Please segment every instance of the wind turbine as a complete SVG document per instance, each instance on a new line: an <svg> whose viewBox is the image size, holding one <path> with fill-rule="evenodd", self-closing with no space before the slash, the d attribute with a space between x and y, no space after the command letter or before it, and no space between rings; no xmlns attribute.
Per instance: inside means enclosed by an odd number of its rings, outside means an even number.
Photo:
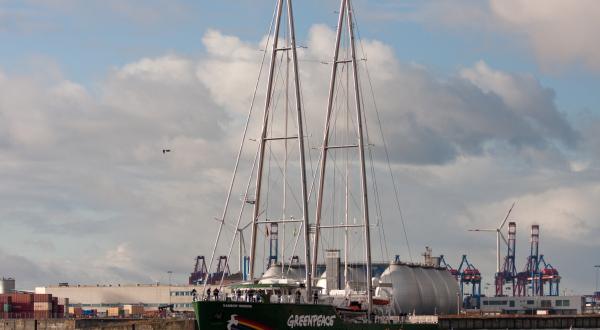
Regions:
<svg viewBox="0 0 600 330"><path fill-rule="evenodd" d="M469 229L469 231L480 232L496 232L496 236L497 242L496 246L497 250L497 266L496 273L500 272L501 263L500 250L500 239L502 239L508 246L508 243L501 231L504 226L505 225L514 206L516 202L513 202L513 203L505 217L498 228L494 229Z"/></svg>

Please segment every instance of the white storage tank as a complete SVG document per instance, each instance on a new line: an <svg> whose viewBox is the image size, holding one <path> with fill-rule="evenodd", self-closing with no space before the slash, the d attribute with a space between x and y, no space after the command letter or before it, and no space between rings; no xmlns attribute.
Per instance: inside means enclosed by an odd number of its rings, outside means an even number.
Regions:
<svg viewBox="0 0 600 330"><path fill-rule="evenodd" d="M4 278L4 276L0 282L0 294L11 293L13 293L15 290L15 279L13 278Z"/></svg>
<svg viewBox="0 0 600 330"><path fill-rule="evenodd" d="M281 283L281 279L286 279L292 281L301 281L305 278L303 273L304 269L300 269L300 268L294 265L290 268L287 264L284 269L281 264L277 263L270 266L267 270L261 277L259 283L263 284L276 283Z"/></svg>
<svg viewBox="0 0 600 330"><path fill-rule="evenodd" d="M415 265L399 263L394 263L389 266L380 277L380 286L376 292L376 296L388 297L392 300L393 309L395 313L414 313L424 315L455 313L457 309L459 289L458 283L454 277L445 269L436 267Z"/></svg>

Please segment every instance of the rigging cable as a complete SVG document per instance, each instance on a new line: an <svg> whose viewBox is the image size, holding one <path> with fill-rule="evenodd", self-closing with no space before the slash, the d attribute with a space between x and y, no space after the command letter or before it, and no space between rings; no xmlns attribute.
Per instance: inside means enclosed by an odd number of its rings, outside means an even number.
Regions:
<svg viewBox="0 0 600 330"><path fill-rule="evenodd" d="M268 44L269 42L277 10L275 8L272 18L264 50L258 75L250 105L250 107L242 135L242 140L237 154L233 172L228 191L219 227L211 255L208 270L204 280L203 295L206 290L208 275L211 271L218 243L224 226L231 195L237 174L238 168L246 138L246 136L255 101L262 72L266 56ZM226 260L226 265L228 265L228 260Z"/></svg>
<svg viewBox="0 0 600 330"><path fill-rule="evenodd" d="M398 194L399 196L398 190L391 166L388 148L387 147L387 143L384 136L379 112L376 100L374 94L374 90L370 73L367 64L365 60L365 71L367 75L367 80L369 84L370 92L372 97L377 119L386 157L387 165L388 169L391 179L394 190L395 199L396 203L399 213L403 229L403 231L410 260L413 261L410 245L408 237L407 232L405 221L402 210L400 204ZM356 24L357 29L357 33L361 50L366 58L366 53L363 46L359 28Z"/></svg>

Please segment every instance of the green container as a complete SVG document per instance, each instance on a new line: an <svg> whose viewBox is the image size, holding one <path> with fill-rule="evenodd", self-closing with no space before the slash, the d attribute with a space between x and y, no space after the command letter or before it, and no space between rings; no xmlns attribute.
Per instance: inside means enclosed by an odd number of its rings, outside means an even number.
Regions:
<svg viewBox="0 0 600 330"><path fill-rule="evenodd" d="M11 312L11 305L7 303L6 302L3 306L3 311L6 313Z"/></svg>

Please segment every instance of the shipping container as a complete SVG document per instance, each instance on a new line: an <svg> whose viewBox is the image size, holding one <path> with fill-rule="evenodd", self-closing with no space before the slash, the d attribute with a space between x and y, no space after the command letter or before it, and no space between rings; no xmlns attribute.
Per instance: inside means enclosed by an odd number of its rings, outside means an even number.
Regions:
<svg viewBox="0 0 600 330"><path fill-rule="evenodd" d="M122 307L111 307L107 309L107 316L110 317L120 317L124 315L124 311Z"/></svg>
<svg viewBox="0 0 600 330"><path fill-rule="evenodd" d="M11 304L12 302L12 298L11 294L0 294L0 303L4 304L5 303Z"/></svg>
<svg viewBox="0 0 600 330"><path fill-rule="evenodd" d="M7 303L4 303L3 305L3 309L2 311L6 313L12 312L11 311L11 304Z"/></svg>
<svg viewBox="0 0 600 330"><path fill-rule="evenodd" d="M51 311L34 311L34 313L33 314L35 319L46 319L51 318Z"/></svg>
<svg viewBox="0 0 600 330"><path fill-rule="evenodd" d="M19 304L29 304L33 302L33 294L29 293L14 293L10 295L11 297L12 303Z"/></svg>
<svg viewBox="0 0 600 330"><path fill-rule="evenodd" d="M52 311L53 309L52 303L46 302L34 302L34 311Z"/></svg>
<svg viewBox="0 0 600 330"><path fill-rule="evenodd" d="M33 302L47 302L52 303L52 295L50 294L34 294L33 300L35 301Z"/></svg>
<svg viewBox="0 0 600 330"><path fill-rule="evenodd" d="M20 303L14 302L11 304L11 308L13 312L32 312L33 310L33 303Z"/></svg>
<svg viewBox="0 0 600 330"><path fill-rule="evenodd" d="M97 314L97 310L95 309L91 309L87 310L83 310L82 313L83 316L96 316Z"/></svg>
<svg viewBox="0 0 600 330"><path fill-rule="evenodd" d="M123 308L125 316L139 316L144 314L144 306L139 304L135 305L131 304L126 304L128 305L124 305Z"/></svg>
<svg viewBox="0 0 600 330"><path fill-rule="evenodd" d="M81 307L69 307L68 310L69 314L78 317L76 316L81 316L83 313L83 311Z"/></svg>

